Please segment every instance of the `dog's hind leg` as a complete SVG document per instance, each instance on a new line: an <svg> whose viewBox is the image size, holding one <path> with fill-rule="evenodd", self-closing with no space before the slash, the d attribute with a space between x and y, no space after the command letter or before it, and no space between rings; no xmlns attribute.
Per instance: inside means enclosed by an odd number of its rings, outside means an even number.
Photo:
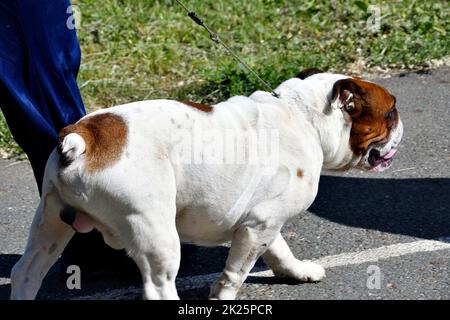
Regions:
<svg viewBox="0 0 450 320"><path fill-rule="evenodd" d="M302 282L316 282L321 280L325 275L325 271L323 267L315 263L308 261L301 261L295 258L294 256L281 234L278 234L275 240L269 247L267 251L262 256L264 261L272 270L276 276L290 278Z"/></svg>
<svg viewBox="0 0 450 320"><path fill-rule="evenodd" d="M154 300L158 299L169 300L179 300L175 284L176 275L177 275L180 263L180 242L175 223L175 203L171 208L165 204L153 202L151 210L146 210L140 213L132 214L127 220L126 224L120 226L120 231L122 242L130 257L134 260L141 271L144 289L144 293L143 298Z"/></svg>
<svg viewBox="0 0 450 320"><path fill-rule="evenodd" d="M23 255L13 268L11 274L11 299L34 299L41 285L43 279L52 265L54 264L71 238L75 233L70 226L63 222L60 218L60 213L63 209L63 205L59 197L51 186L45 189L32 223L27 244Z"/></svg>

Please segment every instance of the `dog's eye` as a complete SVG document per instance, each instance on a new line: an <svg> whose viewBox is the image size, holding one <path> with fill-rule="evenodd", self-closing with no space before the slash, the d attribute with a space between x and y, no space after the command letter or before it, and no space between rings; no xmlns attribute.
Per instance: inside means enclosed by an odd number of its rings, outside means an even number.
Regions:
<svg viewBox="0 0 450 320"><path fill-rule="evenodd" d="M395 118L395 109L393 109L391 110L385 114L385 119L387 120L391 120L392 122Z"/></svg>

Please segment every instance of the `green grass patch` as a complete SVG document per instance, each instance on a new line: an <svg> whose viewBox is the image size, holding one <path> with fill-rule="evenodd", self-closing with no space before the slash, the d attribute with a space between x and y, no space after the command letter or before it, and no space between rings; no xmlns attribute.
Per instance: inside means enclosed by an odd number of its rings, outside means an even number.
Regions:
<svg viewBox="0 0 450 320"><path fill-rule="evenodd" d="M13 139L5 120L3 113L0 112L0 158L5 157L18 157L23 155L23 152L21 148L17 145Z"/></svg>
<svg viewBox="0 0 450 320"><path fill-rule="evenodd" d="M336 71L348 70L362 61L367 69L376 66L384 68L414 68L431 59L440 58L450 54L450 39L449 7L447 1L370 1L379 7L381 14L381 24L378 33L372 33L366 25L371 13L366 1L232 0L184 0L186 4L198 13L245 61L274 86L284 80L297 74L300 69L313 66ZM161 97L184 98L212 102L237 94L249 94L262 86L252 76L247 74L223 49L211 42L207 33L188 18L183 10L173 1L77 0L82 16L79 35L84 55L79 81L86 104L90 108L106 107L130 101Z"/></svg>
<svg viewBox="0 0 450 320"><path fill-rule="evenodd" d="M362 65L369 70L374 67L389 68L415 68L430 60L450 55L450 24L448 1L370 1L370 4L378 6L381 13L381 24L378 32L373 33L365 26L371 14L368 1L258 0L183 0L219 34L221 38L268 82L273 86L297 74L301 68L318 67L334 71L356 70ZM91 110L138 100L166 97L193 100L212 103L237 94L248 94L263 87L252 76L247 74L222 48L212 43L205 31L190 20L174 0L103 0L72 0L81 10L81 22L78 33L83 53L82 64L78 80L86 107Z"/></svg>

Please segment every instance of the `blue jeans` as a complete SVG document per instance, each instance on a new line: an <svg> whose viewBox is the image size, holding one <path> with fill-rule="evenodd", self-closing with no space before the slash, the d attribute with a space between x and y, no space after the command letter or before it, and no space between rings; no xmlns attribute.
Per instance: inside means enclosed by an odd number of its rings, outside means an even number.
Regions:
<svg viewBox="0 0 450 320"><path fill-rule="evenodd" d="M58 132L64 127L75 122L86 114L76 79L80 64L81 54L75 30L67 23L72 14L66 13L70 4L70 0L0 0L0 105L9 127L14 138L29 157L40 193L46 161L56 144Z"/></svg>

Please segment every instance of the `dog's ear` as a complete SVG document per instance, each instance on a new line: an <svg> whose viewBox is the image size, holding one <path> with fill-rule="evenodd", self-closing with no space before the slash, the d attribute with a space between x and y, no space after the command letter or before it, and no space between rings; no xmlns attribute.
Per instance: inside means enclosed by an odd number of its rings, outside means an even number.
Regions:
<svg viewBox="0 0 450 320"><path fill-rule="evenodd" d="M321 73L325 72L321 70L316 68L309 68L301 71L297 76L297 78L300 78L302 80L306 79L306 78L315 74Z"/></svg>
<svg viewBox="0 0 450 320"><path fill-rule="evenodd" d="M332 90L331 107L334 109L342 109L348 112L354 111L358 106L356 99L364 93L364 89L359 85L355 79L350 78L337 81L334 85Z"/></svg>

